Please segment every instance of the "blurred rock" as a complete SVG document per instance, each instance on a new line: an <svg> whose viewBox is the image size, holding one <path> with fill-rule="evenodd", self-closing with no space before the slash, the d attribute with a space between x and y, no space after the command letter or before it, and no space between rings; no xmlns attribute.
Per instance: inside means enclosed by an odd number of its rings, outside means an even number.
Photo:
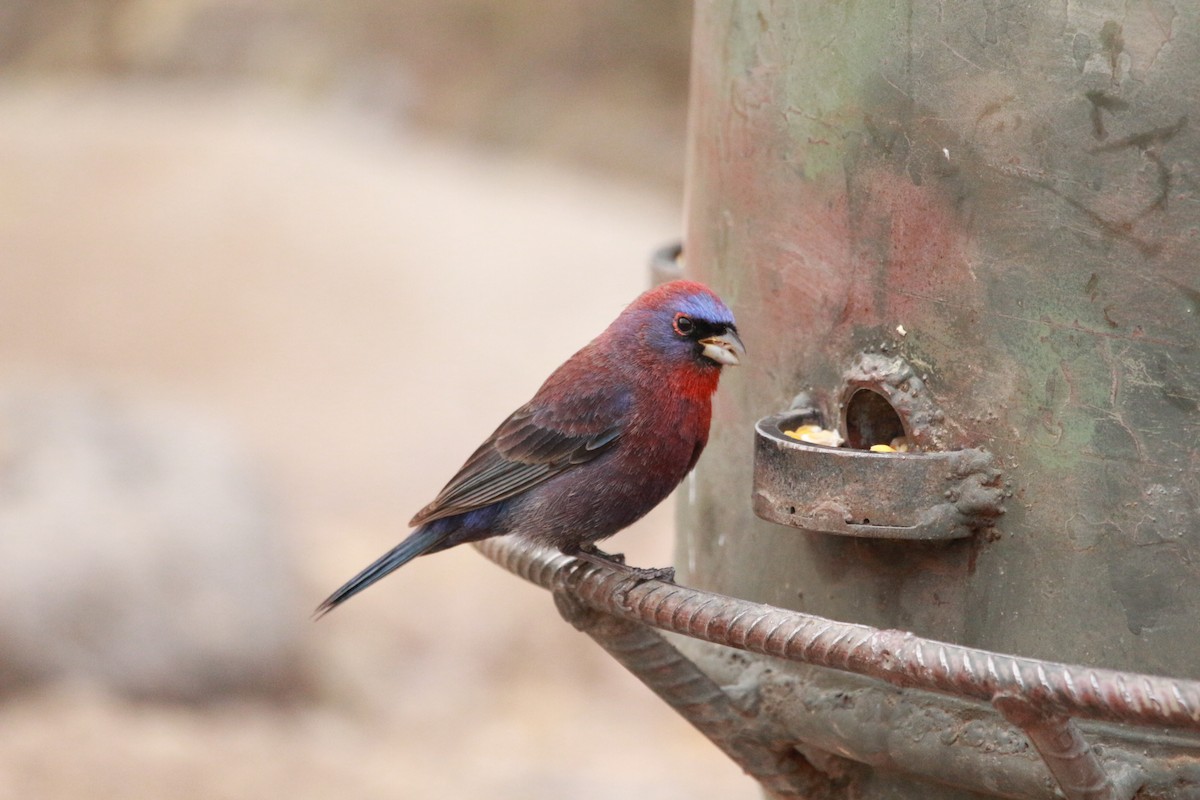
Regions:
<svg viewBox="0 0 1200 800"><path fill-rule="evenodd" d="M287 693L296 686L299 667L300 605L290 559L281 537L281 522L254 468L220 427L179 409L130 404L94 390L39 384L0 384L0 454L0 693L50 679L82 679L139 698L203 700L234 693Z"/></svg>

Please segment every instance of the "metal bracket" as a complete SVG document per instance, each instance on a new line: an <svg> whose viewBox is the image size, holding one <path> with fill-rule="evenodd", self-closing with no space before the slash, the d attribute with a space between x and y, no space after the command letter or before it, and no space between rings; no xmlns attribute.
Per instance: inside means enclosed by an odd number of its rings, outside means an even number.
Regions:
<svg viewBox="0 0 1200 800"><path fill-rule="evenodd" d="M812 798L815 790L828 784L826 776L815 768L785 739L770 734L755 716L739 710L727 693L659 634L643 624L603 614L583 604L568 585L570 571L566 569L552 591L556 605L561 615L576 628L586 633L657 695L678 712L745 771L759 782L772 798Z"/></svg>
<svg viewBox="0 0 1200 800"><path fill-rule="evenodd" d="M766 417L756 424L753 499L754 512L765 520L814 532L878 538L928 540L964 538L981 529L991 527L1003 510L1004 489L990 453L980 449L903 453L881 453L806 443L785 436L783 431L807 421L809 413L803 410Z"/></svg>
<svg viewBox="0 0 1200 800"><path fill-rule="evenodd" d="M872 712L855 723L822 730L823 741L841 736L833 750L848 758L877 752L882 739L894 749L888 760L920 775L919 763L929 763L930 748L956 747L957 786L983 793L1033 800L1128 800L1138 793L1148 797L1192 798L1200 792L1200 682L1090 668L1006 655L924 639L909 633L840 622L657 581L633 582L626 574L585 563L512 536L490 538L474 545L486 556L515 574L552 591L564 616L595 639L777 797L830 797L845 778L824 773L815 760L794 755L789 748L813 749L800 731L815 720L803 702L760 704L756 714L744 710L711 676L644 625L729 648L872 678L861 690L885 704L895 697L920 696L928 707L939 694L948 696L931 717L951 725L944 734L892 737L879 730L880 714ZM1041 758L1040 772L1030 773L1029 752L960 746L961 732L981 723L1004 725L1017 725ZM1151 749L1133 732L1108 725L1091 734L1103 737L1103 754L1084 737L1076 719L1158 728L1158 743ZM775 684L760 673L761 691ZM752 668L743 658L737 668L742 675ZM1161 727L1175 728L1172 738L1163 738Z"/></svg>

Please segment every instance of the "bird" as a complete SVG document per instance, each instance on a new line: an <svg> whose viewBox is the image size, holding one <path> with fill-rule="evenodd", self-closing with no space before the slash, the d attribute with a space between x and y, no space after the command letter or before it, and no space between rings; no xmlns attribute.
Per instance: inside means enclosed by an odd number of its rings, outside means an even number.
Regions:
<svg viewBox="0 0 1200 800"><path fill-rule="evenodd" d="M325 599L314 612L318 618L417 557L494 536L512 534L558 549L563 554L646 578L663 576L657 571L626 567L622 555L601 552L595 544L637 521L668 496L696 464L708 440L712 402L724 366L738 366L746 354L731 311L710 288L696 281L676 280L642 293L600 334L557 368L528 402L512 413L473 453L430 504L419 510L409 523L415 530Z"/></svg>

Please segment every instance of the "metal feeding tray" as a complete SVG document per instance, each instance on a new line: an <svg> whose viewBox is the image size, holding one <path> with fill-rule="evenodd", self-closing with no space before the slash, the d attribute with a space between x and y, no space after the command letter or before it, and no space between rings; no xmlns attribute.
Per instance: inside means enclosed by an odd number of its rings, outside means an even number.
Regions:
<svg viewBox="0 0 1200 800"><path fill-rule="evenodd" d="M1004 488L990 452L977 449L928 449L929 445L944 446L944 432L931 432L930 421L941 421L941 414L930 408L922 385L903 361L866 355L847 373L839 407L842 411L841 430L852 446L836 447L796 440L783 433L806 423L822 421L820 411L808 406L765 417L755 425L754 508L756 515L773 522L819 533L885 539L943 540L961 538L991 527L1003 511ZM897 431L924 448L915 452L871 452L857 433L872 412L857 414L855 408L882 408Z"/></svg>

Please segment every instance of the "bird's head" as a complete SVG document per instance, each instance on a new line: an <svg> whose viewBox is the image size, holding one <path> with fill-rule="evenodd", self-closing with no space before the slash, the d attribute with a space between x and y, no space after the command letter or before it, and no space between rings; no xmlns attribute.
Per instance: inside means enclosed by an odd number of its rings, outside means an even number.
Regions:
<svg viewBox="0 0 1200 800"><path fill-rule="evenodd" d="M732 312L709 288L699 283L687 281L673 281L646 292L634 301L622 316L633 322L639 338L648 348L649 354L658 359L664 358L678 366L688 365L702 369L719 371L720 367L738 365L746 351L738 335Z"/></svg>

